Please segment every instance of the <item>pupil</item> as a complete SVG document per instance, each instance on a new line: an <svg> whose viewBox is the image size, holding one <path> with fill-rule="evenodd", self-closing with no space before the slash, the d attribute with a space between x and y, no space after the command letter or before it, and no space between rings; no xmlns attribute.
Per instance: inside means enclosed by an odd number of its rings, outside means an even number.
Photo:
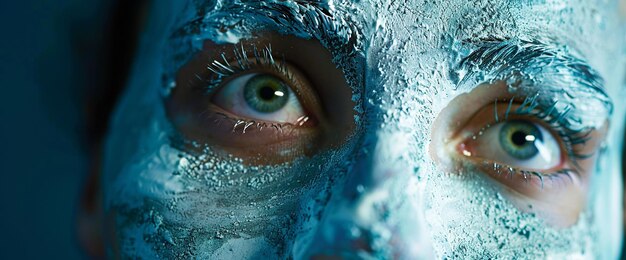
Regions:
<svg viewBox="0 0 626 260"><path fill-rule="evenodd" d="M264 100L268 101L274 98L274 89L268 86L263 86L265 87L260 88L258 92L259 97Z"/></svg>
<svg viewBox="0 0 626 260"><path fill-rule="evenodd" d="M519 131L517 131L513 133L511 137L511 141L517 146L523 146L527 142L526 138L527 134L523 132Z"/></svg>

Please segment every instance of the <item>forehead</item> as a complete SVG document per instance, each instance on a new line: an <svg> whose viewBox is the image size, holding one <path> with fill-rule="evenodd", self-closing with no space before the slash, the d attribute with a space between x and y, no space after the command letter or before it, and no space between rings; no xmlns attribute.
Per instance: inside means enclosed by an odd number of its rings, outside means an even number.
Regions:
<svg viewBox="0 0 626 260"><path fill-rule="evenodd" d="M619 8L617 0L596 1L578 0L478 0L474 1L458 0L434 1L419 0L413 1L216 1L190 0L178 2L186 17L177 20L186 32L196 32L195 27L202 23L222 31L236 25L234 21L250 19L249 13L267 18L262 23L275 23L283 27L290 24L305 25L305 29L321 31L321 38L333 36L333 34L356 34L367 43L373 39L399 42L416 51L428 51L439 48L449 43L449 39L472 42L487 39L505 39L518 38L528 40L542 39L566 45L582 53L586 57L594 57L588 61L602 73L602 61L618 51L617 43L620 39L616 35ZM225 41L233 41L232 34L222 37ZM351 30L338 30L348 26ZM338 33L331 30L337 29Z"/></svg>
<svg viewBox="0 0 626 260"><path fill-rule="evenodd" d="M409 31L418 31L424 29L469 37L491 36L504 33L512 34L527 33L529 29L539 27L543 29L558 28L559 33L563 33L576 31L578 36L581 32L591 33L590 29L597 29L604 26L618 15L618 1L552 0L477 0L473 1L459 0L433 1L422 0L404 1L288 1L224 1L219 3L199 0L190 5L196 10L196 15L201 16L212 13L219 13L223 12L242 13L253 11L260 11L275 21L293 18L300 18L299 22L315 16L332 16L335 23L347 19L370 29L383 30L387 28L403 28ZM392 20L393 24L384 23ZM320 23L312 26L322 26ZM513 29L519 32L507 31Z"/></svg>

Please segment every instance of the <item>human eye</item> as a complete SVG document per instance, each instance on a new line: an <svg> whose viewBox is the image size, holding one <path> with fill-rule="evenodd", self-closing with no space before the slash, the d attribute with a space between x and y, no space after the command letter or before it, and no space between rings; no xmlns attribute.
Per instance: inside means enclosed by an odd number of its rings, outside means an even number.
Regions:
<svg viewBox="0 0 626 260"><path fill-rule="evenodd" d="M219 45L211 42L206 42L203 51L182 67L177 75L177 85L166 102L169 117L184 138L206 147L232 155L254 164L270 164L286 162L300 156L309 156L342 142L352 131L352 112L351 91L344 79L342 71L335 66L329 53L317 42L289 36L266 33L255 38L243 40L239 43Z"/></svg>
<svg viewBox="0 0 626 260"><path fill-rule="evenodd" d="M572 174L576 174L582 169L575 167L578 160L584 156L580 154L580 147L575 147L574 143L584 144L584 138L588 136L588 132L583 129L572 130L562 126L560 120L568 112L548 111L539 107L532 101L537 97L529 96L521 98L512 97L501 101L496 100L482 108L468 121L457 137L461 140L457 147L459 154L471 161L479 164L487 171L497 175L503 174L509 177L513 174L518 174L526 179L537 178L536 182L543 188L546 182L551 182L547 185L563 184L554 181L565 181L559 178L572 179Z"/></svg>
<svg viewBox="0 0 626 260"><path fill-rule="evenodd" d="M539 103L537 94L515 95L508 93L507 86L502 82L481 86L451 102L451 110L444 111L454 122L449 125L450 134L445 138L446 154L451 159L443 163L455 172L481 172L503 188L509 198L523 210L546 216L556 226L565 226L574 223L585 204L586 188L589 184L592 170L604 134L605 128L572 127L568 120L572 115L566 104L561 104L557 101ZM470 104L479 96L488 100L483 103ZM458 116L460 110L467 114Z"/></svg>
<svg viewBox="0 0 626 260"><path fill-rule="evenodd" d="M260 120L268 122L289 123L300 121L305 121L308 117L298 99L291 89L288 83L279 76L275 76L269 73L247 73L242 75L238 75L223 86L215 95L213 102L220 107L234 114L253 120Z"/></svg>

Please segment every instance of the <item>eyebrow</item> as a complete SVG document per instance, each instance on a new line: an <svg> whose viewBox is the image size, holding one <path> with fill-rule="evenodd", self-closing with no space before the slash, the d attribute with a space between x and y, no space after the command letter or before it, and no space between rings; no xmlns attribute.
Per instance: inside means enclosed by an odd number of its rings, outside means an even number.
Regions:
<svg viewBox="0 0 626 260"><path fill-rule="evenodd" d="M263 29L268 27L273 30L306 38L316 38L321 41L325 40L333 43L348 44L354 35L355 29L347 20L349 16L339 14L337 10L330 8L328 1L303 1L266 3L262 1L251 1L244 3L229 3L216 10L202 10L201 6L195 7L199 10L193 18L181 26L172 34L170 38L181 38L191 36L202 36L202 31L213 30L227 26L223 23L229 19L239 22L251 23L254 27L258 26Z"/></svg>
<svg viewBox="0 0 626 260"><path fill-rule="evenodd" d="M501 80L515 85L516 95L520 92L538 97L538 101L548 105L560 101L562 110L572 110L567 115L568 122L572 126L598 125L598 122L606 120L613 111L613 104L606 91L602 77L572 49L565 46L536 41L528 41L517 39L510 40L485 40L475 44L476 48L460 61L456 69L463 72L464 76L459 82L459 88L472 88L486 82L492 82ZM590 110L582 106L590 106L595 109Z"/></svg>

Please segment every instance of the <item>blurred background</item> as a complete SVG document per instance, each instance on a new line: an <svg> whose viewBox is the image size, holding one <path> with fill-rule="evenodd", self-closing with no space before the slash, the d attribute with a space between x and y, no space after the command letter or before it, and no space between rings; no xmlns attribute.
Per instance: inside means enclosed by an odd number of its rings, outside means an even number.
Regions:
<svg viewBox="0 0 626 260"><path fill-rule="evenodd" d="M105 115L113 105L112 98L124 79L134 41L132 33L133 26L124 26L119 30L114 27L124 22L140 1L129 3L112 3L108 1L83 0L50 1L40 0L0 1L0 84L2 92L0 96L0 112L1 164L0 198L2 209L0 213L0 259L82 259L86 257L79 249L75 232L75 217L80 196L89 171L90 162L89 153L96 146L87 144L106 127L106 116L97 116L91 120L85 120L87 114ZM114 62L121 64L116 70Z"/></svg>
<svg viewBox="0 0 626 260"><path fill-rule="evenodd" d="M0 239L0 259L34 259L43 257L57 259L78 259L83 258L74 240L74 215L81 184L85 179L87 171L87 158L76 136L80 131L81 106L77 101L79 85L86 80L75 53L73 49L77 47L71 35L75 30L88 30L95 22L93 18L100 15L98 1L43 1L30 0L26 1L0 1L0 26L2 34L0 42L0 84L3 92L0 96L1 160L3 179L0 183L0 199L2 206L0 228L3 234Z"/></svg>
<svg viewBox="0 0 626 260"><path fill-rule="evenodd" d="M89 154L98 149L96 141L106 128L107 116L114 104L114 99L124 82L136 40L140 7L148 1L107 1L85 0L48 1L42 0L0 1L0 84L2 93L0 97L0 171L2 178L0 182L0 199L2 207L0 213L0 259L82 259L87 257L79 249L75 231L75 219L82 190L90 170L91 160Z"/></svg>

